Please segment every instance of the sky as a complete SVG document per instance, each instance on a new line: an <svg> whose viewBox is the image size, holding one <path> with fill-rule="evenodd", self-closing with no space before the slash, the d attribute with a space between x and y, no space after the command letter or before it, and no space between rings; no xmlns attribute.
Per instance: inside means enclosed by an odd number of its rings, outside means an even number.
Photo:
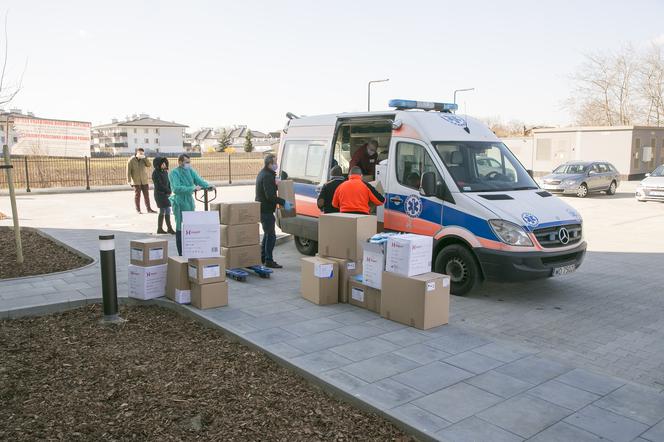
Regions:
<svg viewBox="0 0 664 442"><path fill-rule="evenodd" d="M187 1L84 1L0 0L0 12L8 13L8 69L5 82L15 83L23 71L22 88L11 106L43 117L89 121L95 124L110 123L111 119L141 113L197 128L244 124L255 130L270 131L284 127L286 111L304 115L367 110L367 81L386 78L390 81L372 86L372 110L386 110L390 98L452 102L454 89L475 87L475 91L458 94L460 112L479 117L490 117L539 124L566 125L572 120L564 104L573 86L570 77L588 52L611 51L631 42L637 48L664 41L664 1L651 0L615 1L485 1L371 0L301 1L297 0Z"/></svg>

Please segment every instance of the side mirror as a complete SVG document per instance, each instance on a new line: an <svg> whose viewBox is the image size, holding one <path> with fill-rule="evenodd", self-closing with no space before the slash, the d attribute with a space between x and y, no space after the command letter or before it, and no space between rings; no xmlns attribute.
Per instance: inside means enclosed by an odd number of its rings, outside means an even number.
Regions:
<svg viewBox="0 0 664 442"><path fill-rule="evenodd" d="M595 171L591 169L590 171L589 169L588 175L593 175L597 173Z"/></svg>
<svg viewBox="0 0 664 442"><path fill-rule="evenodd" d="M421 181L420 192L421 196L436 196L437 192L436 191L436 174L433 172L427 172L422 175Z"/></svg>

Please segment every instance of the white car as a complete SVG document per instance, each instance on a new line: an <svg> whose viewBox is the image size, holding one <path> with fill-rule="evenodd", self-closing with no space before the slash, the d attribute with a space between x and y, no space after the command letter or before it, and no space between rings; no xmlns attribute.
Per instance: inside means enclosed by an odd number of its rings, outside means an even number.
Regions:
<svg viewBox="0 0 664 442"><path fill-rule="evenodd" d="M664 164L659 166L650 174L646 174L646 178L642 180L636 190L635 196L637 200L642 202L649 201L664 201Z"/></svg>

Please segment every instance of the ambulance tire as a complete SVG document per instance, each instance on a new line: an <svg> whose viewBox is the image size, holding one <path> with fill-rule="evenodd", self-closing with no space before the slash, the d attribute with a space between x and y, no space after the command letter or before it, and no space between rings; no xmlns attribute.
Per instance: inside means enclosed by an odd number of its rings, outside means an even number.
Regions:
<svg viewBox="0 0 664 442"><path fill-rule="evenodd" d="M462 296L467 294L474 288L480 284L481 280L480 269L474 256L470 250L464 246L459 244L452 244L443 248L438 254L436 258L434 267L436 272L448 275L452 278L451 287L451 293L458 296Z"/></svg>
<svg viewBox="0 0 664 442"><path fill-rule="evenodd" d="M301 254L309 256L313 256L317 253L318 249L318 243L315 241L300 237L294 235L294 240L296 248Z"/></svg>

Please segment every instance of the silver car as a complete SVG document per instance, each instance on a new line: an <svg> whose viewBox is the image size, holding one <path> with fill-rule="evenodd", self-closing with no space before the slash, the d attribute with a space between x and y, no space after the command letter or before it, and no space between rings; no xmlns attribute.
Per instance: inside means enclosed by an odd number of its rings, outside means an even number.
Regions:
<svg viewBox="0 0 664 442"><path fill-rule="evenodd" d="M646 178L641 181L635 192L635 196L638 201L664 201L664 165L659 165L651 174L646 174Z"/></svg>
<svg viewBox="0 0 664 442"><path fill-rule="evenodd" d="M593 162L569 162L559 166L551 174L544 176L542 180L544 189L552 193L570 194L574 194L582 198L586 197L588 194L598 192L605 192L609 195L615 194L617 188L620 183L620 175L616 168L610 163L601 161Z"/></svg>

